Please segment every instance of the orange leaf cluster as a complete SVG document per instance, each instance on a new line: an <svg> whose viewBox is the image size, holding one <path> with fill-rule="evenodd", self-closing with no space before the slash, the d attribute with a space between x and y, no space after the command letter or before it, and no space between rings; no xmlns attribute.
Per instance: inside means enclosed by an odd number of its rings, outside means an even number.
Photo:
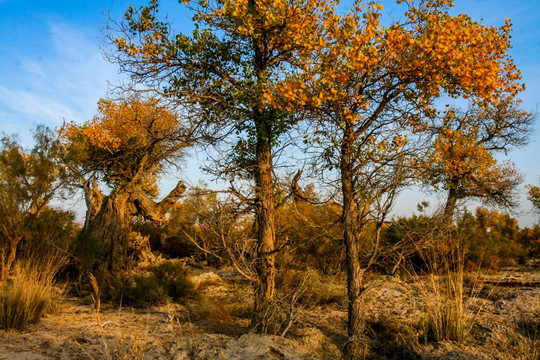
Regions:
<svg viewBox="0 0 540 360"><path fill-rule="evenodd" d="M61 131L62 137L71 142L76 141L84 143L88 146L106 151L110 153L127 149L143 149L151 146L156 139L165 138L179 129L179 124L176 115L164 108L159 106L158 100L154 99L146 100L133 100L127 103L118 103L113 101L101 99L98 104L99 114L82 125L78 125L74 123L67 124Z"/></svg>

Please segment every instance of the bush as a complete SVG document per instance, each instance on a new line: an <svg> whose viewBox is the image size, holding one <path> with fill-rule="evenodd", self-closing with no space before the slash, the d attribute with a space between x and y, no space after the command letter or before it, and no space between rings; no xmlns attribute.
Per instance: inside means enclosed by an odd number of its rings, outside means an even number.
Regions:
<svg viewBox="0 0 540 360"><path fill-rule="evenodd" d="M63 263L56 258L50 258L48 262L44 263L33 260L19 260L14 266L12 278L5 280L0 283L0 328L9 329L24 330L29 323L37 322L44 314L54 311L61 297L61 291L56 287L53 279L58 270L59 264Z"/></svg>
<svg viewBox="0 0 540 360"><path fill-rule="evenodd" d="M307 307L312 306L322 306L334 303L339 304L344 301L346 292L343 286L340 287L338 281L334 278L330 276L326 276L322 275L316 270L311 269L306 271L294 270L289 270L279 272L276 281L277 288L286 293L291 293L300 290L299 304Z"/></svg>
<svg viewBox="0 0 540 360"><path fill-rule="evenodd" d="M125 274L123 273L111 278L105 279L103 287L103 300L138 307L162 304L171 299L177 301L187 297L195 295L195 285L188 279L186 271L181 263L176 261L168 260L145 268L143 273L137 274Z"/></svg>
<svg viewBox="0 0 540 360"><path fill-rule="evenodd" d="M415 348L417 344L417 336L415 332L412 328L408 326L400 319L395 318L389 314L383 314L378 319L367 321L367 327L370 346L370 352L373 356L367 358L402 359L421 359Z"/></svg>
<svg viewBox="0 0 540 360"><path fill-rule="evenodd" d="M225 334L230 334L233 327L233 316L230 312L229 308L215 302L211 298L204 297L194 305L190 310L190 318L201 321L206 321L209 326L209 330Z"/></svg>
<svg viewBox="0 0 540 360"><path fill-rule="evenodd" d="M72 275L79 275L86 276L90 273L94 273L96 270L101 260L104 256L104 250L101 241L87 231L80 231L73 243L70 252L73 254L74 260L72 264L70 264L72 268Z"/></svg>

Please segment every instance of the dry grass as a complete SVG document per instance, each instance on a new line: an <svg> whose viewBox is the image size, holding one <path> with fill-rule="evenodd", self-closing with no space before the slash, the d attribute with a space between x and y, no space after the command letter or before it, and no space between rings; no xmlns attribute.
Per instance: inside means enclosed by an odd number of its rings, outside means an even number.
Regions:
<svg viewBox="0 0 540 360"><path fill-rule="evenodd" d="M92 287L93 294L91 296L97 322L89 326L96 325L98 328L98 333L101 340L101 345L97 351L85 349L83 345L75 339L76 344L88 358L95 360L99 359L108 360L143 360L148 347L147 335L148 331L146 326L140 327L137 331L131 332L122 326L119 333L106 330L105 326L110 323L107 321L102 321L100 293L100 289L97 279L90 273L90 283Z"/></svg>
<svg viewBox="0 0 540 360"><path fill-rule="evenodd" d="M0 283L0 328L6 329L24 330L29 323L36 322L45 314L54 311L62 296L62 289L58 287L53 279L63 262L56 258L50 258L46 260L38 260L34 259L20 260L15 264L11 278Z"/></svg>
<svg viewBox="0 0 540 360"><path fill-rule="evenodd" d="M428 275L421 275L415 274L414 279L423 299L425 315L422 321L425 339L438 341L451 340L460 343L465 342L470 334L482 307L478 307L474 310L469 308L465 303L466 299L480 300L480 292L483 286L479 280L480 273L465 276L465 270L464 249L460 240L449 235L444 236L445 244L452 250L442 255L437 251L438 247L434 246L424 257ZM478 303L478 301L471 301L471 303ZM487 299L483 299L484 304Z"/></svg>

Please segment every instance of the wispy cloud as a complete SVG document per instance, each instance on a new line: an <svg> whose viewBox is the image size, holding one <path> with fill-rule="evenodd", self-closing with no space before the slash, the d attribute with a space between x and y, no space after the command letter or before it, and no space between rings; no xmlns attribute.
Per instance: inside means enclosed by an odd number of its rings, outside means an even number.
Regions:
<svg viewBox="0 0 540 360"><path fill-rule="evenodd" d="M93 115L95 111L97 100L106 95L108 81L113 81L118 78L114 65L106 62L102 57L98 44L98 40L79 30L68 25L56 22L48 24L47 41L44 41L43 53L48 55L19 57L16 70L7 77L0 81L0 104L3 110L0 114L0 122L8 128L19 128L19 132L26 132L37 123L42 123L52 127L60 125L64 119L68 121L84 121Z"/></svg>

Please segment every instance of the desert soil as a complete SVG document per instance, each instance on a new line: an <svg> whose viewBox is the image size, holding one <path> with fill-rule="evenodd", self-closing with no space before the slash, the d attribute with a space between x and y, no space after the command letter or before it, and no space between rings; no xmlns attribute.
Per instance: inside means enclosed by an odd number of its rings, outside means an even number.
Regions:
<svg viewBox="0 0 540 360"><path fill-rule="evenodd" d="M201 316L200 300L191 300L183 304L171 304L142 310L103 304L99 317L92 303L74 297L67 297L54 314L46 315L40 322L33 324L24 332L0 331L0 360L76 359L267 359L339 359L341 347L345 342L346 312L345 299L322 306L299 310L299 322L293 326L286 337L248 334L249 319L235 316L225 310L251 301L248 286L230 272L201 269L192 271L192 276L213 306ZM384 276L376 276L371 279L369 289L365 294L365 309L370 326L367 332L373 359L539 359L540 345L539 325L540 309L540 272L529 269L508 269L500 272L482 276L482 287L464 301L468 316L476 316L469 337L461 344L452 341L434 342L426 338L421 326L425 299L417 282Z"/></svg>

